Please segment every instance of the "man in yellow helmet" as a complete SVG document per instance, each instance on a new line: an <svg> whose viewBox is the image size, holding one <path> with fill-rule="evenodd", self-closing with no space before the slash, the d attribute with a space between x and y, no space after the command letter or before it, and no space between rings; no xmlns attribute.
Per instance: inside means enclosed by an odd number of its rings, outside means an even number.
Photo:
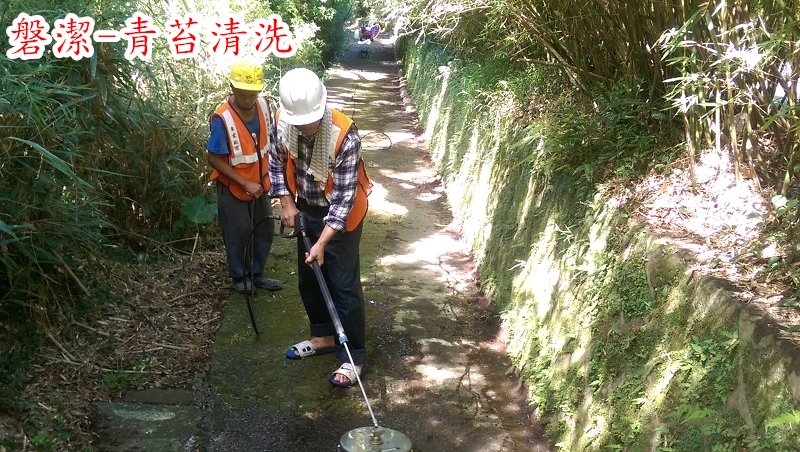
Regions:
<svg viewBox="0 0 800 452"><path fill-rule="evenodd" d="M271 248L274 231L273 221L269 219L261 221L265 216L272 216L271 200L266 194L270 187L268 158L270 148L276 145L276 131L268 103L258 95L264 87L263 67L253 62L241 60L231 66L229 82L232 95L210 115L210 135L207 147L207 159L212 169L211 180L217 181L218 207L218 216L225 246L229 273L232 279L232 288L239 293L251 292L253 286L269 290L281 289L281 282L263 275L264 267ZM249 242L252 247L252 255L246 251Z"/></svg>

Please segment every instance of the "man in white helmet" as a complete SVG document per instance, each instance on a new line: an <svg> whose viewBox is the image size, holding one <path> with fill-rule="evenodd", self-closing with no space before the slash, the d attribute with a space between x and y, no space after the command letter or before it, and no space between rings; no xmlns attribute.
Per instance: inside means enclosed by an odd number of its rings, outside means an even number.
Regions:
<svg viewBox="0 0 800 452"><path fill-rule="evenodd" d="M284 226L293 227L297 213L302 211L307 221L307 232L313 247L306 251L302 239L298 238L298 264L299 290L309 319L311 338L289 347L286 358L293 359L334 352L343 364L329 376L331 384L344 387L357 383L356 373L361 374L366 367L365 324L364 302L360 279L359 248L363 222L367 209L367 198L371 186L361 158L361 144L356 125L346 115L327 106L327 90L317 75L308 69L300 68L288 71L281 79L279 85L280 107L276 114L278 145L271 150L269 174L271 181L270 196L279 198L281 203L281 221ZM351 364L344 347L340 344L324 298L311 266L315 260L320 266L346 335L355 366Z"/></svg>
<svg viewBox="0 0 800 452"><path fill-rule="evenodd" d="M273 220L258 221L272 214L271 200L266 194L269 189L268 165L269 151L276 143L274 122L267 102L258 96L264 85L263 68L259 64L242 59L232 65L229 80L232 95L216 109L210 118L210 135L207 147L207 159L213 169L211 179L217 181L218 207L218 216L225 246L229 273L232 279L232 288L241 294L252 291L254 286L269 290L281 289L280 281L264 276L263 271L271 248L274 232ZM252 258L246 250L249 241L251 243Z"/></svg>

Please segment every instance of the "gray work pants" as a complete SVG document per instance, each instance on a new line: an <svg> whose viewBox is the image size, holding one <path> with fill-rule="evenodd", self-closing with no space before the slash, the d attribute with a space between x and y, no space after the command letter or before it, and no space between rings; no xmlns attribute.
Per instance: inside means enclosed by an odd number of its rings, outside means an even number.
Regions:
<svg viewBox="0 0 800 452"><path fill-rule="evenodd" d="M253 252L252 261L252 273L257 276L263 273L264 267L270 252L274 233L274 220L262 218L272 215L271 199L265 195L248 202L242 201L231 194L228 188L217 182L218 206L218 219L221 229L227 257L229 275L236 280L240 280L250 274L250 255L246 251L247 244L251 237L251 227L256 223L256 228L252 235Z"/></svg>

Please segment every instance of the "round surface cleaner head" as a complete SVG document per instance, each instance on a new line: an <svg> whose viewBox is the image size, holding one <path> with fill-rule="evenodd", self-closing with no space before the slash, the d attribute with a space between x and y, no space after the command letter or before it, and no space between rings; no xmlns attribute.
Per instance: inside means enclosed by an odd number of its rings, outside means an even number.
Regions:
<svg viewBox="0 0 800 452"><path fill-rule="evenodd" d="M340 438L339 451L348 452L411 452L412 443L408 437L401 433L391 429L380 427L363 427L348 431Z"/></svg>

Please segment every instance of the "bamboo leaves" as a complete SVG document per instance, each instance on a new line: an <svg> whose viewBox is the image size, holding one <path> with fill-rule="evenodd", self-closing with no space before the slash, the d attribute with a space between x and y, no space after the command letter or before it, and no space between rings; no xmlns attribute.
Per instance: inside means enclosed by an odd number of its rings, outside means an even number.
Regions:
<svg viewBox="0 0 800 452"><path fill-rule="evenodd" d="M40 153L48 164L80 185L87 187L91 187L91 185L74 173L68 164L37 143L24 139L12 136L7 139L18 141L29 146Z"/></svg>
<svg viewBox="0 0 800 452"><path fill-rule="evenodd" d="M786 192L794 173L792 162L796 153L795 139L790 138L798 123L795 101L797 96L791 73L796 66L791 49L798 37L796 16L791 15L787 4L764 2L746 5L741 2L720 1L699 7L677 30L665 32L659 41L668 65L677 74L665 81L675 88L666 95L676 106L679 112L688 116L685 121L689 149L702 149L710 145L719 151L725 146L732 152L736 180L740 178L740 163L762 170L757 135L770 134L774 136L782 158L789 162L779 191ZM762 178L770 185L779 181L770 178L765 171L759 171ZM688 105L685 99L697 99Z"/></svg>
<svg viewBox="0 0 800 452"><path fill-rule="evenodd" d="M10 243L18 241L20 239L13 233L14 226L10 226L1 220L0 221L0 233L3 233L9 237L7 238L0 236L0 246L4 246Z"/></svg>
<svg viewBox="0 0 800 452"><path fill-rule="evenodd" d="M608 0L565 0L557 3L540 0L429 0L403 5L415 30L422 35L458 49L460 54L480 62L488 55L507 56L511 64L552 65L560 68L574 86L589 96L612 90L618 85L643 80L649 84L640 92L651 102L668 101L685 126L686 148L692 163L696 154L710 148L732 152L736 180L741 179L741 164L751 166L763 181L785 194L796 181L795 167L800 160L800 93L797 82L800 74L800 2L727 0L700 2L696 0L669 0L657 2L624 2ZM771 165L780 167L784 174L779 178L765 168ZM775 145L777 152L771 156L765 153L764 142Z"/></svg>

